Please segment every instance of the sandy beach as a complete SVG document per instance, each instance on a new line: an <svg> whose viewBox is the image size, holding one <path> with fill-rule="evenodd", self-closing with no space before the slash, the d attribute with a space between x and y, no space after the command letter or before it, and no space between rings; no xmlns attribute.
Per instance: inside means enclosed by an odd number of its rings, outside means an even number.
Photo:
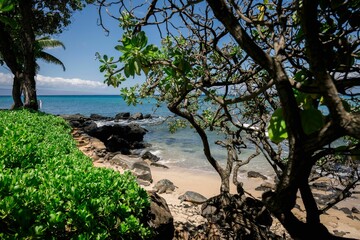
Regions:
<svg viewBox="0 0 360 240"><path fill-rule="evenodd" d="M177 187L173 193L169 194L161 194L169 204L181 206L180 200L176 199L188 190L197 192L209 198L219 194L220 184L220 179L216 173L212 173L178 168L162 169L151 167L154 183L164 178L172 181ZM332 208L328 210L326 214L322 215L321 219L322 223L326 225L330 232L336 233L345 237L360 239L360 213L354 213L350 211L353 207L360 209L360 201L357 195L353 197L349 198L338 204L338 209ZM261 199L262 191L257 191L254 189L264 182L262 179L254 178L244 180L244 189L256 198ZM295 209L293 210L298 216L305 217L301 201L298 201L299 209ZM182 221L184 217L178 217L174 215L174 220ZM236 193L234 185L232 185L231 192ZM153 184L145 188L151 189ZM278 231L285 231L282 229L278 229Z"/></svg>
<svg viewBox="0 0 360 240"><path fill-rule="evenodd" d="M174 191L170 193L164 193L160 194L166 201L174 218L174 223L184 223L189 222L194 225L203 223L205 220L200 214L201 205L193 205L187 202L181 202L178 198L187 191L193 191L199 193L208 198L218 195L220 191L220 178L215 171L211 172L174 167L166 168L150 166L153 182L148 186L142 186L147 190L151 191L156 183L162 179L167 179L174 183L176 187ZM321 220L324 225L334 234L350 238L360 239L360 213L355 210L360 210L360 198L359 193L343 201L334 208L329 209L326 214L322 215ZM260 178L247 178L245 174L240 179L244 184L244 190L260 200L262 192L254 189L265 182ZM97 141L91 141L86 137L74 137L79 143L79 149L89 156L94 157L93 151L102 144ZM111 168L122 173L123 169L99 158L93 158L94 162L94 166ZM306 217L300 200L298 202L298 207L293 210L295 214L302 218ZM275 219L273 224L273 228L279 234L283 235L287 234ZM236 193L235 187L231 185L231 192ZM264 180L270 182L272 181Z"/></svg>

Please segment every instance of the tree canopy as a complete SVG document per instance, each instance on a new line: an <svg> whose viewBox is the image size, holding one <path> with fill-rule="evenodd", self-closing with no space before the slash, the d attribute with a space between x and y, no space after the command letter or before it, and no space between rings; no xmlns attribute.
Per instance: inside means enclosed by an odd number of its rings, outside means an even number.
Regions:
<svg viewBox="0 0 360 240"><path fill-rule="evenodd" d="M118 21L125 32L115 48L120 52L118 57L98 56L102 65L99 70L105 74L107 84L117 86L127 79L143 73L147 77L143 85L121 90L123 95L131 103L142 97L152 96L165 103L171 111L190 123L201 137L206 158L222 178L221 194L228 194L230 175L234 174L233 181L241 192L243 187L236 177L239 168L261 152L273 168L279 180L274 191L264 192L262 200L269 211L278 218L293 238L306 239L313 237L328 239L333 237L320 222L320 215L339 201L350 195L359 182L358 164L360 127L359 101L360 71L359 39L360 1L331 1L327 0L281 1L273 0L255 1L251 0L243 1L211 0L203 1L151 1L98 1L101 13L108 13ZM342 186L333 199L324 205L317 203L310 187L311 180L325 175L338 179ZM219 139L218 144L228 151L226 166L222 165L214 158L206 131L217 131L226 133L226 139ZM292 213L299 191L306 210L306 222L302 221ZM151 28L153 37L155 26L162 41L159 45L149 44L146 29ZM249 157L244 159L240 151L252 144L257 150ZM337 178L335 167L340 165L348 167L345 176ZM115 3L118 8L113 12Z"/></svg>
<svg viewBox="0 0 360 240"><path fill-rule="evenodd" d="M57 1L19 0L0 0L0 53L2 57L2 64L4 62L14 75L13 90L12 94L14 101L13 108L18 108L23 106L37 110L36 82L34 78L36 74L36 53L38 45L36 43L36 37L42 37L60 33L71 23L71 16L74 11L80 10L88 3L93 2L90 0L83 1L79 0ZM22 88L24 90L25 102L23 105L21 98Z"/></svg>

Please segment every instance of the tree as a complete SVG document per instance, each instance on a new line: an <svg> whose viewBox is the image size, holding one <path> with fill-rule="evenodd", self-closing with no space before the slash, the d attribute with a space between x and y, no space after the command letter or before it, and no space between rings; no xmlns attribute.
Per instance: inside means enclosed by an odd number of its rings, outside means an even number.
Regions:
<svg viewBox="0 0 360 240"><path fill-rule="evenodd" d="M57 58L49 53L45 52L45 49L47 49L59 47L65 48L64 44L60 41L55 39L52 39L48 36L45 37L37 38L35 42L35 55L37 59L41 59L45 61L46 62L58 65L62 67L64 71L66 70L65 66L62 61ZM36 67L39 68L39 66Z"/></svg>
<svg viewBox="0 0 360 240"><path fill-rule="evenodd" d="M23 104L21 98L21 90L20 92L21 84L20 85L21 74L20 67L16 59L17 53L14 48L12 44L12 40L9 35L5 31L5 26L8 26L14 28L16 27L16 22L12 21L11 16L7 16L5 15L14 10L14 4L12 0L5 1L7 0L2 0L0 6L1 4L0 19L0 52L2 56L2 65L4 61L11 70L14 75L13 88L12 94L14 102L12 108L20 108Z"/></svg>
<svg viewBox="0 0 360 240"><path fill-rule="evenodd" d="M21 0L17 1L2 0L7 6L11 6L4 11L0 12L0 52L4 61L14 75L13 90L13 94L14 103L12 108L18 108L23 106L21 99L21 86L23 86L25 97L24 107L38 109L37 101L35 75L36 75L36 36L41 36L61 33L63 29L71 23L70 18L73 11L80 10L88 3L92 2L91 0L85 1L78 0L56 1Z"/></svg>
<svg viewBox="0 0 360 240"><path fill-rule="evenodd" d="M37 38L35 41L35 58L37 59L41 59L49 63L54 63L52 64L60 65L63 69L65 72L65 65L59 59L52 55L44 51L45 49L50 48L61 47L65 49L65 47L63 43L57 40L53 39L49 37L40 37L42 38ZM20 97L21 95L22 89L26 89L23 87L21 87L22 83L18 83L20 84L16 86L12 89L19 93L13 94L14 95L19 96L17 101L13 101L18 103L11 108L16 108L21 107L23 106L22 101ZM20 82L17 77L14 77L14 84L16 81L16 83ZM3 58L0 51L0 63L3 62ZM36 73L39 69L39 67L36 63ZM27 96L29 95L25 94L25 98L29 97ZM27 100L24 101L27 102Z"/></svg>
<svg viewBox="0 0 360 240"><path fill-rule="evenodd" d="M145 73L147 79L142 86L121 90L128 102L136 102L139 97L153 96L156 91L158 100L166 103L170 110L190 123L201 137L207 159L221 177L221 192L224 196L229 193L230 172L234 174L234 183L238 185L239 192L243 191L241 183L237 180L237 170L261 152L273 168L279 180L274 191L264 192L262 200L267 208L283 225L294 239L335 239L320 221L320 215L333 205L350 195L359 182L358 160L360 132L359 95L357 88L360 84L359 43L360 1L328 1L324 0L284 1L234 1L218 0L196 1L152 1L133 5L124 1L118 1L120 16L116 17L125 31L119 45L115 47L121 54L119 58L98 55L102 64L100 71L104 72L107 84L117 86L127 78ZM317 203L310 186L312 179L321 177L323 173L337 177L334 166L345 164L350 167L345 176L337 178L343 185L330 202L323 205ZM206 131L221 131L227 137L216 142L227 150L228 154L225 168L213 157ZM148 43L144 29L153 25L157 28L162 39L161 48ZM306 211L306 222L302 221L292 213L299 192ZM242 159L241 150L249 144L253 144L257 150L248 159ZM101 12L105 7L110 14L114 6L110 2L98 1ZM337 140L342 140L340 146L332 144Z"/></svg>

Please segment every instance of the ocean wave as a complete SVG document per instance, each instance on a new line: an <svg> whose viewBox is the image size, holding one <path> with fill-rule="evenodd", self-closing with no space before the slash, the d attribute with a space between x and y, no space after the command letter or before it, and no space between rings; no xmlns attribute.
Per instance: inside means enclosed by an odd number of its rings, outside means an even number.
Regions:
<svg viewBox="0 0 360 240"><path fill-rule="evenodd" d="M166 119L165 117L159 116L153 116L150 118L143 119L137 120L120 120L122 119L116 120L99 120L95 121L98 127L107 126L120 125L124 125L122 126L128 125L132 123L135 123L143 127L146 126L151 126L163 124Z"/></svg>

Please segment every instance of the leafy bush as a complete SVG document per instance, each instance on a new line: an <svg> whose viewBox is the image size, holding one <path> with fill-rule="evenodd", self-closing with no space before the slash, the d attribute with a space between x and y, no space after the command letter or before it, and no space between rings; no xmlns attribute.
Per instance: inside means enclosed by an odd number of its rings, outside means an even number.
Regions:
<svg viewBox="0 0 360 240"><path fill-rule="evenodd" d="M40 113L33 113L26 111L0 111L0 239L31 238L50 239L103 239L107 238L116 239L143 239L150 236L150 230L142 223L149 205L147 193L138 186L134 178L130 173L120 174L108 169L93 167L90 159L78 150L70 134L70 128L63 119L53 116Z"/></svg>

